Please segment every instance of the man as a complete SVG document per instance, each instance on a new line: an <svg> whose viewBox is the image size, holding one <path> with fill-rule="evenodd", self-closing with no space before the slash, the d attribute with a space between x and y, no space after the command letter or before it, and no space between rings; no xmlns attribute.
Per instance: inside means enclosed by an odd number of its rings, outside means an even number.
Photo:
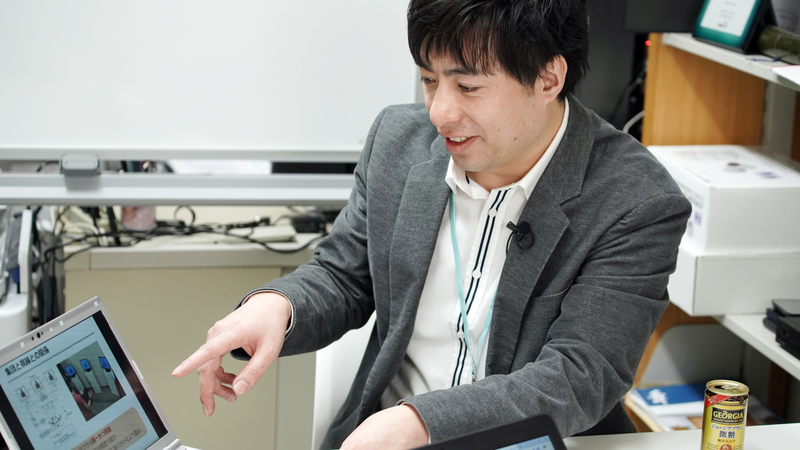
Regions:
<svg viewBox="0 0 800 450"><path fill-rule="evenodd" d="M587 18L581 0L412 0L408 11L409 43L424 85L425 105L387 107L374 123L355 173L356 187L328 237L318 245L313 260L292 274L249 293L239 308L208 331L208 342L173 372L180 377L199 367L201 402L207 415L214 411L214 394L231 401L248 390L276 357L320 349L377 314L374 329L350 393L326 436L323 448L410 448L538 414L552 415L563 435L633 431L619 401L629 389L646 343L667 303L666 285L691 208L667 173L639 143L602 121L569 94L586 70ZM237 376L220 368L221 356L240 347L253 358Z"/></svg>
<svg viewBox="0 0 800 450"><path fill-rule="evenodd" d="M92 391L90 387L84 390L83 395L71 380L66 380L74 400L78 406L86 421L87 421L94 417L94 414L92 410Z"/></svg>

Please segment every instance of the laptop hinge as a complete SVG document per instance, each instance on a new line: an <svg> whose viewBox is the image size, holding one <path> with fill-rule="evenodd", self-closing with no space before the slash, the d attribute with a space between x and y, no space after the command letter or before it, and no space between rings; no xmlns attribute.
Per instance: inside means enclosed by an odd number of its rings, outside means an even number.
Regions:
<svg viewBox="0 0 800 450"><path fill-rule="evenodd" d="M175 450L181 447L181 443L179 439L176 439L176 440L166 447L165 448L164 450Z"/></svg>

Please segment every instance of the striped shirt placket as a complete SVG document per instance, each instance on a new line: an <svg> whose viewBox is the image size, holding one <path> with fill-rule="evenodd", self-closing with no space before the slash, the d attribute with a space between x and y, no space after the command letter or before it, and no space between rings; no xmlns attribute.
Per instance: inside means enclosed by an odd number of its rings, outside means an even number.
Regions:
<svg viewBox="0 0 800 450"><path fill-rule="evenodd" d="M471 273L478 269L483 274L484 266L495 227L496 220L496 216L493 217L487 214L477 256ZM451 387L460 384L463 374L464 367L466 366L467 350L463 334L459 335L459 352L456 365L451 382ZM475 300L482 276L477 278L471 275L470 285L467 294L467 312L468 314ZM510 189L506 189L501 191L498 191L493 203L489 210L498 210L505 199ZM461 316L459 315L456 325L456 333L468 333L464 328Z"/></svg>

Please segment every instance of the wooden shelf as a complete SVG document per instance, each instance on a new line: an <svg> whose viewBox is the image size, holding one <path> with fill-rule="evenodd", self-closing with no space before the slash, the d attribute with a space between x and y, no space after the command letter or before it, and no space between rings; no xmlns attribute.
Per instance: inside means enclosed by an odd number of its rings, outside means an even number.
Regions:
<svg viewBox="0 0 800 450"><path fill-rule="evenodd" d="M664 33L662 43L667 45L704 58L751 75L796 91L800 91L800 85L778 76L771 68L789 65L781 61L770 61L767 56L754 54L745 55L697 40L688 33Z"/></svg>
<svg viewBox="0 0 800 450"><path fill-rule="evenodd" d="M765 316L762 314L734 314L716 317L720 323L739 337L744 341L766 357L778 365L796 379L800 379L800 360L782 348L775 340L775 334L770 331L763 325L762 321Z"/></svg>
<svg viewBox="0 0 800 450"><path fill-rule="evenodd" d="M800 100L796 101L800 87L778 76L771 67L787 65L779 61L771 61L763 55L745 55L696 40L689 33L651 33L648 51L648 74L645 87L645 114L641 141L646 145L765 145L774 143L787 144L785 133L789 132L787 149L796 160L800 160L800 133L791 134L792 130L800 130ZM670 326L691 323L716 320L750 346L783 369L793 378L800 379L800 361L780 347L775 340L775 335L765 328L762 322L764 314L727 315L714 318L690 317L671 304L649 342L635 380L640 380L662 336ZM787 114L787 105L791 106L791 114ZM773 392L782 392L780 386Z"/></svg>

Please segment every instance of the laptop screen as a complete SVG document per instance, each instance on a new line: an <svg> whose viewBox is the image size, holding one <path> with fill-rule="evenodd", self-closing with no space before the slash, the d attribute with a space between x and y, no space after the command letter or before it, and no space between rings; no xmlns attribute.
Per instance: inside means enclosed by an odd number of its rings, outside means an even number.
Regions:
<svg viewBox="0 0 800 450"><path fill-rule="evenodd" d="M0 366L0 411L21 450L63 449L68 450L103 450L146 449L168 432L102 312L97 312Z"/></svg>

